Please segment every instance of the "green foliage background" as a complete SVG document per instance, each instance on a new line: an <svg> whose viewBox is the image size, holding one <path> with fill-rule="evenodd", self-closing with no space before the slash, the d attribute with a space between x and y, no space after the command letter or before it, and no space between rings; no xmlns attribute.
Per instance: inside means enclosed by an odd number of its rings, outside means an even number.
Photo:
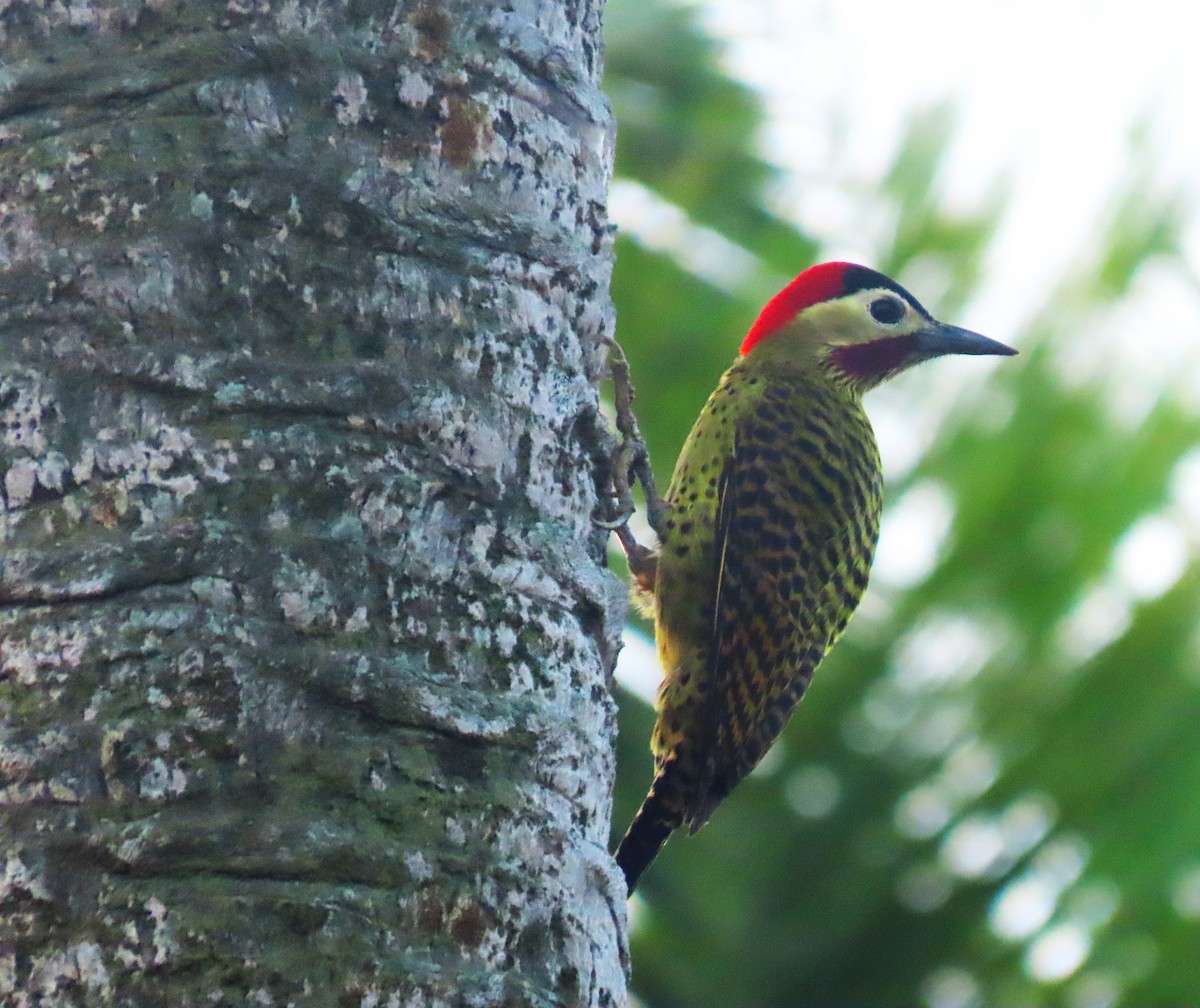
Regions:
<svg viewBox="0 0 1200 1008"><path fill-rule="evenodd" d="M821 670L769 767L743 784L698 836L671 842L645 878L634 906L634 991L649 1006L886 1005L1072 1005L1200 1005L1200 638L1196 629L1200 571L1192 548L1180 579L1157 597L1123 596L1112 558L1122 538L1149 516L1171 516L1181 463L1200 441L1200 418L1165 390L1135 426L1112 409L1113 381L1064 383L1058 354L1122 299L1142 265L1179 257L1176 199L1152 194L1135 162L1099 241L1080 254L1027 332L990 334L1021 346L1022 356L989 369L982 390L956 403L932 448L886 495L894 504L911 488L936 488L951 503L952 519L932 570L910 587L882 586ZM753 153L763 115L757 96L728 78L690 10L655 0L609 0L608 86L619 124L617 172L761 259L760 269L728 291L699 279L672 256L620 236L614 286L619 331L638 389L637 407L661 485L697 412L764 298L821 254L816 241L765 208L774 171ZM937 275L942 289L917 294L949 321L971 295L1003 205L1002 195L971 218L948 215L938 201L937 172L954 117L937 111L917 118L885 184L897 227L872 264L894 276ZM614 827L619 837L649 782L650 708L624 695ZM930 383L953 380L953 361L898 381L891 403L916 402ZM1082 949L1081 965L1058 979L1040 963L1069 960Z"/></svg>

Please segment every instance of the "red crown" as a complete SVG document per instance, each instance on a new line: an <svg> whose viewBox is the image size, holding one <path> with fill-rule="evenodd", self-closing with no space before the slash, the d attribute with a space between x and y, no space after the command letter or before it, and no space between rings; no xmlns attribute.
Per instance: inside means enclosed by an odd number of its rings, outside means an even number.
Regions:
<svg viewBox="0 0 1200 1008"><path fill-rule="evenodd" d="M745 337L740 349L741 355L745 356L763 339L782 328L808 307L846 294L845 274L854 264L834 261L813 266L801 273L767 303Z"/></svg>

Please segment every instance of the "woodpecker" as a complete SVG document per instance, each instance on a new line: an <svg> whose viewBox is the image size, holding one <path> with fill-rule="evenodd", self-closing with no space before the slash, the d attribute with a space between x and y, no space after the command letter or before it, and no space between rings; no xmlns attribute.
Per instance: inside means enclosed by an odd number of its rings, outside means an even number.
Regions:
<svg viewBox="0 0 1200 1008"><path fill-rule="evenodd" d="M622 538L636 582L651 591L658 653L664 673L651 745L656 767L652 787L615 854L630 892L673 830L702 828L720 802L768 751L803 695L818 664L842 634L866 587L879 530L881 506L881 465L875 436L862 404L863 393L917 363L946 354L1013 355L1016 351L987 337L939 322L902 286L872 268L832 261L802 272L764 307L695 423L678 459L667 496L656 556Z"/></svg>

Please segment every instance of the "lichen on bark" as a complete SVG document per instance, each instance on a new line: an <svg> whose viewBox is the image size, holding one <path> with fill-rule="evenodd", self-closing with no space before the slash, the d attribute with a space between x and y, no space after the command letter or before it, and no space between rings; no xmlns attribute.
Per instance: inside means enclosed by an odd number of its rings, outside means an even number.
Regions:
<svg viewBox="0 0 1200 1008"><path fill-rule="evenodd" d="M81 2L66 6L16 1L0 12L0 661L0 1002L17 1005L621 1004L623 893L606 854L614 723L607 683L624 605L591 519L607 444L596 423L596 384L612 319L606 288L611 255L604 205L611 162L611 118L600 92L600 0L381 3Z"/></svg>

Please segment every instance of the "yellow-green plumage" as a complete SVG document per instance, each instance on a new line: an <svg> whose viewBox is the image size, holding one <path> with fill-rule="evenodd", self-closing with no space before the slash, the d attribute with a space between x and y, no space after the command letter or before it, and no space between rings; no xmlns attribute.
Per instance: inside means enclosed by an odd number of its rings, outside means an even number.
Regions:
<svg viewBox="0 0 1200 1008"><path fill-rule="evenodd" d="M871 270L829 263L810 272L839 270L831 296L806 305L779 322L768 312L808 274L803 274L768 307L736 363L727 371L697 420L676 463L654 581L656 636L664 677L652 742L656 772L652 789L616 855L631 889L670 832L682 826L699 829L730 790L757 764L778 736L811 680L813 671L844 630L865 589L879 529L881 506L881 466L875 438L862 404L862 392L924 356L914 342L924 329L970 335L938 324L902 288ZM867 314L876 300L902 296L910 321L882 326ZM958 352L1012 352L976 336Z"/></svg>
<svg viewBox="0 0 1200 1008"><path fill-rule="evenodd" d="M808 683L814 668L843 630L865 587L878 531L880 508L880 463L874 437L858 397L848 390L825 388L808 376L796 375L786 382L761 375L752 358L744 358L729 370L699 419L680 458L668 497L670 505L657 573L657 641L665 677L661 690L661 715L652 742L658 770L667 758L679 759L698 786L671 796L678 824L698 828L735 783L754 767L776 737ZM705 744L688 746L701 734ZM725 672L712 682L715 668Z"/></svg>

